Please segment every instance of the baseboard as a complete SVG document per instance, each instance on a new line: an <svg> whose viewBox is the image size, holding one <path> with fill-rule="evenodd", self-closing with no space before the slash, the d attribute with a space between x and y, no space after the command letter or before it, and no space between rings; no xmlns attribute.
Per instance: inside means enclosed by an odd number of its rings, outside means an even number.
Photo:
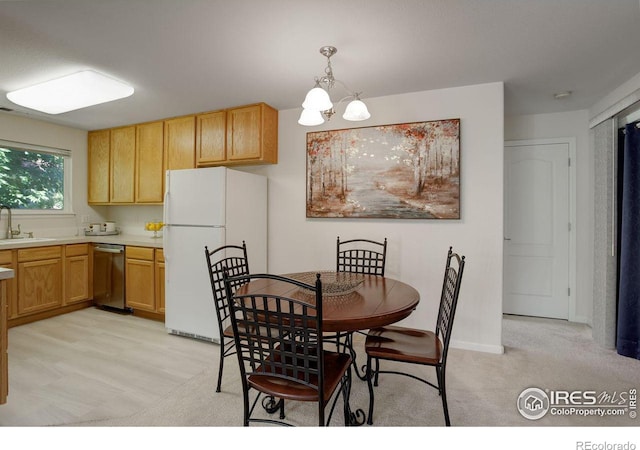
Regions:
<svg viewBox="0 0 640 450"><path fill-rule="evenodd" d="M8 320L8 328L26 324L48 318L87 308L93 305L93 300L86 300L69 305L63 306L48 310L16 317L12 318Z"/></svg>
<svg viewBox="0 0 640 450"><path fill-rule="evenodd" d="M482 352L496 354L504 354L504 346L500 345L494 345L482 344L471 342L454 340L450 340L450 347L465 350L469 350Z"/></svg>
<svg viewBox="0 0 640 450"><path fill-rule="evenodd" d="M592 326L592 323L590 317L584 316L574 316L572 321L571 322L587 324L586 325Z"/></svg>

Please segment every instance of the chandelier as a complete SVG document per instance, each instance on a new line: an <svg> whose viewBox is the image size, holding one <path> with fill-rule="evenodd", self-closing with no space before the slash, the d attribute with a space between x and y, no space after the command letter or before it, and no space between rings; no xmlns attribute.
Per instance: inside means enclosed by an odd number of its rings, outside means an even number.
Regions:
<svg viewBox="0 0 640 450"><path fill-rule="evenodd" d="M338 50L332 46L325 46L320 48L320 53L327 58L327 65L324 76L319 77L315 77L315 86L308 92L302 105L303 110L298 121L299 125L310 126L315 126L324 123L326 117L327 122L335 113L334 104L330 97L330 91L334 88L336 83L340 84L348 94L337 102L338 104L348 99L353 100L348 104L342 117L346 120L351 121L362 121L370 118L370 114L365 104L359 98L361 92L353 92L341 81L334 78L330 59Z"/></svg>

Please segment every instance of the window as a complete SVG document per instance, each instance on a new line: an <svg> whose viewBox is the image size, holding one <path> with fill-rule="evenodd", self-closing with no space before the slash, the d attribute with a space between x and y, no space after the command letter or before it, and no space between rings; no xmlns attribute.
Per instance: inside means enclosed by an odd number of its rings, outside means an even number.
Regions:
<svg viewBox="0 0 640 450"><path fill-rule="evenodd" d="M67 150L0 140L0 203L20 212L54 212L67 213L71 212L70 181L71 152Z"/></svg>

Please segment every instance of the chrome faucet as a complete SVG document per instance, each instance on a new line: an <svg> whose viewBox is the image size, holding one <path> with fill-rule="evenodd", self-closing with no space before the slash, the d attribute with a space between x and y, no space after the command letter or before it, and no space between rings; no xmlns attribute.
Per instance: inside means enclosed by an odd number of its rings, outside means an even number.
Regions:
<svg viewBox="0 0 640 450"><path fill-rule="evenodd" d="M10 207L9 207L5 205L0 205L0 215L1 217L2 209L6 209L8 213L8 221L6 235L3 239L10 239L13 237L12 228L12 220L11 211Z"/></svg>

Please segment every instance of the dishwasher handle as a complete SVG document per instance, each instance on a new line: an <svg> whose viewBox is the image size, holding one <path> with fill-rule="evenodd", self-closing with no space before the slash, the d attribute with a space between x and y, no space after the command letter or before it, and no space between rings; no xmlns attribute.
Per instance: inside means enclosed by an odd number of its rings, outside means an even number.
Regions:
<svg viewBox="0 0 640 450"><path fill-rule="evenodd" d="M109 248L99 247L94 247L94 251L97 252L108 253L112 253L119 254L124 252L124 249Z"/></svg>

